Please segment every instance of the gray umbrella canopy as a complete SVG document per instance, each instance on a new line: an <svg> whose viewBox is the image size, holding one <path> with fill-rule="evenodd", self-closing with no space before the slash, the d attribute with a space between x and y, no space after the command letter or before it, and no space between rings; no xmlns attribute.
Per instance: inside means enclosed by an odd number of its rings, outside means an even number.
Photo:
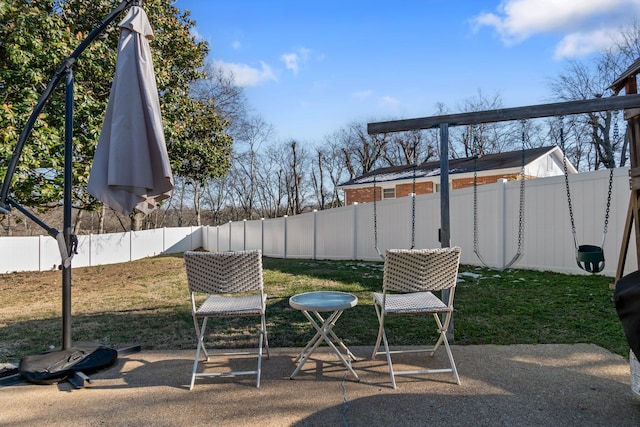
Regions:
<svg viewBox="0 0 640 427"><path fill-rule="evenodd" d="M173 187L173 180L164 137L158 95L149 43L153 38L153 33L146 14L142 8L134 5L119 25L121 31L119 41L115 75L112 85L105 117L95 154L87 189L89 193L113 209L125 215L137 210L146 214L154 209L159 201L168 198Z"/></svg>

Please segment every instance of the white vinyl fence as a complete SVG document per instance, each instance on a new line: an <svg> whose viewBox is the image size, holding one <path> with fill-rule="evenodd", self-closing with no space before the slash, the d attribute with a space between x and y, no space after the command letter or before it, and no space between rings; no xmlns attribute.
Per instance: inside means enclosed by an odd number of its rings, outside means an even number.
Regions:
<svg viewBox="0 0 640 427"><path fill-rule="evenodd" d="M277 219L233 222L223 225L203 228L204 248L211 251L262 249L264 256L287 258L381 260L374 243L373 202ZM513 268L545 270L567 273L582 273L576 262L564 176L526 180L525 193L523 256ZM478 236L479 250L484 260L492 267L501 267L513 257L517 250L518 237L520 183L503 181L495 184L478 186L477 190L478 210ZM570 189L578 244L602 245L607 197L609 170L600 170L570 176ZM387 248L407 248L411 247L412 217L411 197L378 202L376 207L378 248L382 254ZM615 169L608 229L604 250L606 259L604 275L615 276L630 196L628 168ZM462 247L462 264L481 265L473 250L474 244L473 188L450 191L450 222L451 244ZM440 248L439 236L440 223L440 199L438 193L416 196L415 213L415 248ZM631 240L624 274L637 270L635 243Z"/></svg>
<svg viewBox="0 0 640 427"><path fill-rule="evenodd" d="M232 222L217 226L171 228L112 234L79 236L78 254L73 259L72 267L90 266L130 261L159 254L176 253L201 247L211 251L262 249L264 256L284 258L381 260L374 243L373 202L282 218ZM563 175L526 181L523 256L514 268L545 270L569 273L582 273L576 263ZM490 265L500 267L515 254L517 247L519 200L519 181L503 182L478 187L478 241L481 254ZM569 176L578 243L601 246L608 184L608 171L602 170ZM48 236L0 238L0 273L19 271L43 271L57 268L60 257L55 239ZM377 202L378 249L383 253L387 248L409 248L411 244L412 216L411 197ZM630 196L628 168L615 169L612 201L605 247L606 265L603 275L615 276ZM462 264L481 265L473 252L474 231L473 204L473 188L450 191L450 220L451 244L462 247ZM417 195L415 206L415 248L439 248L440 208L439 194ZM625 273L637 270L635 243L632 239L629 250Z"/></svg>
<svg viewBox="0 0 640 427"><path fill-rule="evenodd" d="M83 235L78 236L78 254L74 255L72 262L72 267L82 267L127 262L161 254L178 253L203 246L201 227L180 227L178 228L165 228L135 232ZM19 271L40 271L55 270L61 262L61 258L56 240L47 235L28 237L0 237L0 273L7 273Z"/></svg>

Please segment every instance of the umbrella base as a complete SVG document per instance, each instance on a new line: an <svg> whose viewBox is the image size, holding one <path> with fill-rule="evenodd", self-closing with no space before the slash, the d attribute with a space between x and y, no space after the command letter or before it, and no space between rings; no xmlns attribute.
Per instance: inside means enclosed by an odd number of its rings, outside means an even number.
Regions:
<svg viewBox="0 0 640 427"><path fill-rule="evenodd" d="M68 349L60 349L29 356L24 356L17 367L13 365L8 365L0 370L0 385L10 385L25 381L36 384L53 384L67 381L75 388L83 388L88 383L93 383L88 375L97 372L110 368L117 362L118 357L138 352L142 349L139 345L128 346L118 350L95 344L84 344L76 345Z"/></svg>

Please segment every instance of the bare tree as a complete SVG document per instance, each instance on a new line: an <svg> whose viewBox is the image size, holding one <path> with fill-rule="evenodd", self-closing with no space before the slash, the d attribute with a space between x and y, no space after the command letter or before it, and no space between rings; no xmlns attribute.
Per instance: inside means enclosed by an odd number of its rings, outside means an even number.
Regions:
<svg viewBox="0 0 640 427"><path fill-rule="evenodd" d="M326 157L323 151L317 148L316 153L316 158L311 168L311 179L317 205L320 210L324 209L326 204L327 194L325 187L325 169Z"/></svg>
<svg viewBox="0 0 640 427"><path fill-rule="evenodd" d="M352 122L328 138L334 141L340 148L341 155L351 180L355 177L369 172L374 169L382 157L388 138L387 134L368 135L365 122Z"/></svg>
<svg viewBox="0 0 640 427"><path fill-rule="evenodd" d="M346 179L346 166L340 155L340 148L335 143L327 142L327 147L328 147L324 156L324 165L331 184L331 200L329 204L332 207L342 206L343 202L341 201L339 192L337 187Z"/></svg>
<svg viewBox="0 0 640 427"><path fill-rule="evenodd" d="M285 201L287 193L285 174L286 176L285 167L288 153L281 146L273 144L266 148L263 161L258 171L258 180L259 186L258 197L263 217L277 217L286 212Z"/></svg>
<svg viewBox="0 0 640 427"><path fill-rule="evenodd" d="M296 215L302 213L304 208L304 193L303 182L304 176L303 171L305 167L307 152L294 140L289 143L290 152L290 156L288 164L289 169L285 174L285 180L288 197L288 205L287 212L291 215Z"/></svg>
<svg viewBox="0 0 640 427"><path fill-rule="evenodd" d="M216 112L229 123L227 130L234 138L237 132L242 132L243 123L248 114L248 103L242 87L235 85L233 73L224 70L209 62L204 68L205 78L198 81L193 88L193 92L197 99L212 101Z"/></svg>
<svg viewBox="0 0 640 427"><path fill-rule="evenodd" d="M388 135L388 139L381 157L383 158L387 166L395 166L417 164L432 160L438 156L437 139L432 138L434 133L422 130L412 130L414 131L399 132Z"/></svg>
<svg viewBox="0 0 640 427"><path fill-rule="evenodd" d="M521 125L514 122L497 122L495 123L481 123L459 128L451 134L451 138L457 146L458 152L463 152L465 157L510 151L521 148ZM460 112L473 112L491 110L503 108L502 96L498 93L489 96L479 89L476 94L464 100L459 108Z"/></svg>
<svg viewBox="0 0 640 427"><path fill-rule="evenodd" d="M597 169L601 166L609 168L615 167L617 163L624 164L626 151L624 133L619 131L619 114L615 111L606 111L577 115L568 117L563 122L569 130L564 132L567 154L576 165L581 165L583 169ZM639 45L637 27L633 33L628 33L624 39L627 44L624 48L614 48L602 54L592 64L587 64L577 61L570 62L565 71L551 82L550 86L555 98L562 101L583 100L615 95L609 87L624 68L630 64L628 57L621 51L633 52L633 39L637 50ZM584 143L590 147L583 147Z"/></svg>
<svg viewBox="0 0 640 427"><path fill-rule="evenodd" d="M261 162L261 147L270 141L273 133L272 126L268 124L259 116L255 115L245 119L237 129L236 144L236 151L230 175L234 178L231 181L231 187L234 191L234 198L239 204L242 219L254 219L260 215L256 209L257 193L259 186L258 170ZM245 149L241 148L246 145Z"/></svg>

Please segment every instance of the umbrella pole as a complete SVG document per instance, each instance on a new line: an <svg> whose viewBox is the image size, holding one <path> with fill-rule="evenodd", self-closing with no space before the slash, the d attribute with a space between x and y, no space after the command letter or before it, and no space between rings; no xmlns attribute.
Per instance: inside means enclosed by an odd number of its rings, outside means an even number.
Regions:
<svg viewBox="0 0 640 427"><path fill-rule="evenodd" d="M30 356L25 356L21 359L19 370L23 374L23 361L25 370L38 375L47 374L60 374L58 368L51 367L71 362L68 350L72 349L71 330L71 262L73 254L77 253L77 237L72 234L73 156L73 126L74 76L72 68L78 57L99 34L127 7L136 0L122 0L98 26L92 31L55 72L30 115L11 156L4 179L0 188L0 213L8 214L13 206L46 230L48 234L57 240L62 260L60 267L62 271L62 349ZM59 233L55 228L49 226L9 196L10 186L22 151L40 113L63 77L65 78L65 119L63 213L63 232ZM76 370L74 376L67 379L74 387L81 388L88 377ZM94 348L85 346L80 352L86 352L75 362L88 360L98 349L97 344ZM140 346L136 345L117 351L118 356L140 351ZM93 358L92 363L105 367L108 366L99 360L104 356L100 355Z"/></svg>
<svg viewBox="0 0 640 427"><path fill-rule="evenodd" d="M67 250L67 257L71 256L72 248L72 199L73 177L73 131L74 87L74 76L72 67L67 67L65 74L65 134L64 169L63 235ZM67 349L71 347L71 262L62 263L62 350Z"/></svg>

